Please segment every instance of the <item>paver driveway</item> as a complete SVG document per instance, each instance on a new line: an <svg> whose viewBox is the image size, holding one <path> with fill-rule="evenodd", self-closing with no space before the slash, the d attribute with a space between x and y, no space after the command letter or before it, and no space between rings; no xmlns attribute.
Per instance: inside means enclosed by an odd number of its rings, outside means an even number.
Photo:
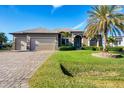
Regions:
<svg viewBox="0 0 124 93"><path fill-rule="evenodd" d="M45 51L29 52L14 52L10 51L12 52L0 52L0 87L28 87L28 81L31 76L34 72L48 57L49 56L54 52L52 51Z"/></svg>

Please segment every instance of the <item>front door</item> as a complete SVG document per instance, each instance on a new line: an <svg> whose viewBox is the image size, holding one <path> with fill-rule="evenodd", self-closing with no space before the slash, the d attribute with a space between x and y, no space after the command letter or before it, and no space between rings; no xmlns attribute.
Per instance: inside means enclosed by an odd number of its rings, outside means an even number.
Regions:
<svg viewBox="0 0 124 93"><path fill-rule="evenodd" d="M81 47L81 36L76 36L74 39L74 44L75 48L80 49Z"/></svg>

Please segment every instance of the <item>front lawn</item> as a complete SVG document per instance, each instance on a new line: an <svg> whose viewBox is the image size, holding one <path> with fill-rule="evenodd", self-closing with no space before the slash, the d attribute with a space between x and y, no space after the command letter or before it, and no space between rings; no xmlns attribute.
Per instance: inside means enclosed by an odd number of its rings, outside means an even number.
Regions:
<svg viewBox="0 0 124 93"><path fill-rule="evenodd" d="M124 57L122 58L117 59L107 58L100 58L91 56L91 53L95 51L84 50L80 50L78 51L59 51L57 52L48 59L36 72L29 81L30 88L31 87L38 87L45 88L43 87L52 88L54 87L59 88L68 88L66 87L72 88L89 87L87 88L91 87L95 88L96 87L124 87ZM65 75L60 67L60 64L62 64L66 70L67 69L73 76L74 77L71 77L67 75Z"/></svg>

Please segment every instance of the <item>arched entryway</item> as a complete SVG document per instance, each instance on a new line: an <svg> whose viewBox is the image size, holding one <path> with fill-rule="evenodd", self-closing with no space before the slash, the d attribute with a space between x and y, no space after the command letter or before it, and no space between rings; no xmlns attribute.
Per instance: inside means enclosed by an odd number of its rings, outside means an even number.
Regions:
<svg viewBox="0 0 124 93"><path fill-rule="evenodd" d="M75 48L80 49L81 47L81 38L82 40L81 36L77 35L78 36L75 36L74 40L74 44Z"/></svg>

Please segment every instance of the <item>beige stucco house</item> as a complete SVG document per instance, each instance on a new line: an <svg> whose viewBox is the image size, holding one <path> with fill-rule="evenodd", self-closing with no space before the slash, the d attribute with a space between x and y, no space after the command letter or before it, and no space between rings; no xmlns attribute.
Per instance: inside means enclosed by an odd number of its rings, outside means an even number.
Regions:
<svg viewBox="0 0 124 93"><path fill-rule="evenodd" d="M85 36L83 36L83 31L72 30L68 29L63 29L53 30L49 30L41 28L36 28L38 29L33 29L22 31L11 33L9 33L13 35L13 49L16 50L23 50L21 51L30 50L32 51L37 50L54 50L59 49L57 48L63 44L62 40L63 42L63 40L62 36L60 32L63 31L67 31L71 33L71 36L68 41L69 42L74 46L77 48L81 48L83 44L84 45L90 45L90 43L89 39L85 38Z"/></svg>

